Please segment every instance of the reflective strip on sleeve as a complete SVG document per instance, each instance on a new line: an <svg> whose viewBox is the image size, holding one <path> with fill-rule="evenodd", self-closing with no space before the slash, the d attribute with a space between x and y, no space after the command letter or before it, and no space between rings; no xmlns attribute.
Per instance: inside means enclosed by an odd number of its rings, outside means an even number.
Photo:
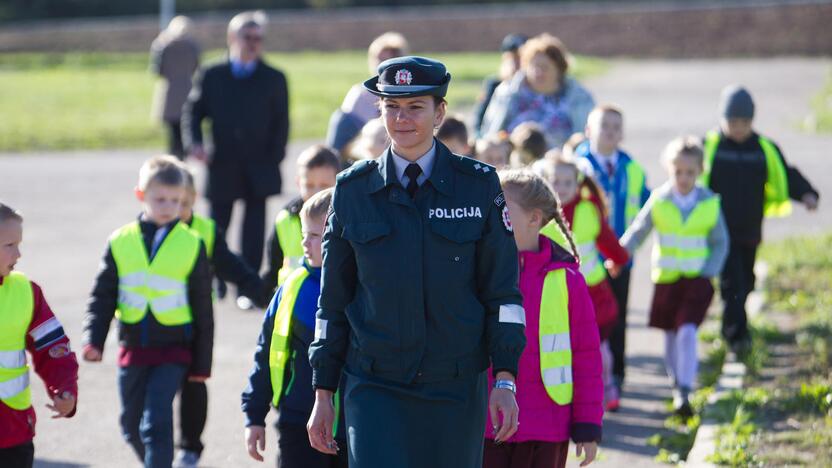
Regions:
<svg viewBox="0 0 832 468"><path fill-rule="evenodd" d="M29 374L27 372L9 381L0 382L0 398L7 399L5 398L10 398L24 391L29 385Z"/></svg>
<svg viewBox="0 0 832 468"><path fill-rule="evenodd" d="M55 316L38 325L36 328L29 332L29 334L34 341L38 341L44 338L50 333L62 328L62 326Z"/></svg>
<svg viewBox="0 0 832 468"><path fill-rule="evenodd" d="M571 366L564 366L562 367L557 367L544 370L543 375L543 379L545 386L551 386L563 384L572 384L572 370Z"/></svg>
<svg viewBox="0 0 832 468"><path fill-rule="evenodd" d="M322 319L316 319L315 332L315 339L327 339L327 332L328 320Z"/></svg>
<svg viewBox="0 0 832 468"><path fill-rule="evenodd" d="M525 326L525 313L523 307L517 304L504 304L499 307L499 323L513 323L520 324Z"/></svg>
<svg viewBox="0 0 832 468"><path fill-rule="evenodd" d="M563 333L543 335L540 337L541 347L540 352L570 351L571 348L570 343L570 335L568 331Z"/></svg>
<svg viewBox="0 0 832 468"><path fill-rule="evenodd" d="M19 351L0 351L0 368L13 369L21 368L26 364L25 353L22 349Z"/></svg>

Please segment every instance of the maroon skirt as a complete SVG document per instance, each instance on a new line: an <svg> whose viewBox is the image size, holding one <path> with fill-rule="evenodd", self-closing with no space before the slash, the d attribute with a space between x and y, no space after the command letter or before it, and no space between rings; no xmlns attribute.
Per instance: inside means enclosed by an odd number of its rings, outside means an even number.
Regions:
<svg viewBox="0 0 832 468"><path fill-rule="evenodd" d="M702 323L706 315L714 294L714 289L710 278L696 277L694 278L682 278L673 283L665 284L656 284L650 312L649 326L665 330L674 330L686 323L692 323L698 326Z"/></svg>
<svg viewBox="0 0 832 468"><path fill-rule="evenodd" d="M493 440L486 438L484 443L483 468L561 468L566 466L568 455L569 441L557 442L545 442L533 441L514 443L507 443L495 444Z"/></svg>

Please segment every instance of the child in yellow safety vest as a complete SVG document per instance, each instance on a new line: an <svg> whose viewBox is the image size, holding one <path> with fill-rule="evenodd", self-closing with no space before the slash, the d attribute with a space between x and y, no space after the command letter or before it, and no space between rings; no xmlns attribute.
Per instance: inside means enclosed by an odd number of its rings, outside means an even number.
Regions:
<svg viewBox="0 0 832 468"><path fill-rule="evenodd" d="M746 89L733 85L723 89L720 104L720 129L708 132L704 139L704 171L701 177L701 183L720 195L722 207L731 241L728 256L720 276L721 297L723 301L722 333L732 351L742 353L748 348L749 340L745 303L748 295L755 287L754 266L757 248L761 241L763 217L786 217L791 211L791 200L799 201L810 211L817 210L819 194L796 168L787 164L778 145L753 130L752 123L755 107L751 95Z"/></svg>
<svg viewBox="0 0 832 468"><path fill-rule="evenodd" d="M519 285L524 299L526 345L520 357L516 382L516 397L522 423L511 438L495 432L500 423L496 408L492 408L488 415L483 466L489 468L506 468L520 466L565 467L570 438L575 442L578 456L586 452L583 467L594 460L602 433L603 399L602 367L597 323L588 289L579 269L577 250L555 194L543 179L529 170L507 170L499 173L511 226L519 252ZM551 221L555 222L568 245L568 250L543 235L540 230Z"/></svg>
<svg viewBox="0 0 832 468"><path fill-rule="evenodd" d="M608 341L618 316L618 304L607 277L607 267L611 276L616 276L629 260L628 252L619 244L617 236L608 223L606 201L602 190L593 179L584 175L574 160L566 157L555 149L534 166L553 188L562 206L564 217L571 229L581 259L580 270L586 280L595 311L601 342L602 359L604 368L605 408L609 411L617 411L620 405L620 397L612 372L613 360ZM563 246L569 246L553 220L540 232Z"/></svg>
<svg viewBox="0 0 832 468"><path fill-rule="evenodd" d="M727 255L729 239L718 196L696 182L703 169L703 150L697 138L688 136L675 139L664 150L663 159L670 176L670 181L655 190L621 240L622 245L632 254L655 227L657 234L652 257L652 277L655 287L650 313L649 326L665 330L665 363L667 373L673 383L674 411L685 417L693 415L688 398L695 382L698 367L697 346L697 329L704 319L714 294L712 279L719 274Z"/></svg>
<svg viewBox="0 0 832 468"><path fill-rule="evenodd" d="M301 225L299 215L301 207L306 200L323 189L334 187L337 173L341 170L341 161L332 149L322 145L315 145L306 149L298 156L296 180L300 195L292 200L277 214L267 248L268 269L263 278L270 295L285 281L289 274L302 265L303 259L303 251L301 245Z"/></svg>
<svg viewBox="0 0 832 468"><path fill-rule="evenodd" d="M348 468L343 408L343 390L330 388L335 394L336 419L329 435L334 438L337 455L328 455L315 450L310 444L306 426L313 409L315 394L312 387L312 371L308 357L308 348L315 338L325 338L325 328L316 328L316 316L320 287L322 258L321 243L333 190L329 188L315 194L305 202L299 213L302 225L302 246L304 258L302 265L291 272L277 291L266 312L254 356L254 364L249 376L248 385L242 396L242 407L246 420L245 438L249 455L255 460L263 461L262 452L266 445L265 420L271 406L279 410L276 426L278 435L277 446L277 466L284 468Z"/></svg>
<svg viewBox="0 0 832 468"><path fill-rule="evenodd" d="M21 255L19 247L22 241L23 219L19 212L0 202L0 466L7 468L29 468L33 467L35 414L32 404L26 350L30 355L35 371L43 380L52 403L46 406L54 412L54 417L72 417L75 413L77 394L78 365L62 326L49 307L39 286L28 279L26 275L13 269Z"/></svg>
<svg viewBox="0 0 832 468"><path fill-rule="evenodd" d="M184 379L193 382L204 382L211 374L213 339L212 273L203 240L179 219L181 205L186 193L186 177L177 159L171 156L157 156L146 161L140 169L136 195L143 208L137 220L117 229L110 237L90 299L84 323L84 360L94 362L101 361L105 342L114 314L119 323L118 384L122 405L120 420L123 436L146 466L171 466L173 459L172 402Z"/></svg>

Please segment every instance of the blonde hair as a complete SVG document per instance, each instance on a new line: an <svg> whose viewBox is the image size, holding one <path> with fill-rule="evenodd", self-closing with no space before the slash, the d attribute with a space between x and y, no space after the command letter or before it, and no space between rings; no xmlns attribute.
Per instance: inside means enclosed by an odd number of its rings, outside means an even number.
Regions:
<svg viewBox="0 0 832 468"><path fill-rule="evenodd" d="M362 128L359 134L354 138L345 151L347 158L353 161L375 158L379 156L381 152L389 146L390 140L386 129L382 120L377 117L368 121ZM382 148L380 151L376 148Z"/></svg>
<svg viewBox="0 0 832 468"><path fill-rule="evenodd" d="M479 157L493 147L501 151L504 156L505 163L509 164L513 146L508 136L505 132L499 132L476 140L474 150L475 159L481 160Z"/></svg>
<svg viewBox="0 0 832 468"><path fill-rule="evenodd" d="M569 67L569 54L564 44L556 37L548 33L544 33L530 39L524 43L519 50L521 67L523 69L527 67L531 61L533 57L539 53L543 54L553 62L560 72L562 81Z"/></svg>
<svg viewBox="0 0 832 468"><path fill-rule="evenodd" d="M667 144L662 154L662 160L665 164L670 165L680 157L687 156L695 158L699 167L703 167L704 159L704 154L702 145L700 139L692 135L686 135L675 138Z"/></svg>
<svg viewBox="0 0 832 468"><path fill-rule="evenodd" d="M537 173L553 187L556 172L558 167L567 168L575 174L578 190L578 196L585 199L593 197L598 201L601 217L606 219L609 211L607 198L603 190L598 184L596 180L591 177L586 176L582 171L576 159L556 149L553 149L546 153L546 157L533 166Z"/></svg>
<svg viewBox="0 0 832 468"><path fill-rule="evenodd" d="M0 202L0 224L9 220L14 220L19 222L23 222L23 217L21 213L7 204Z"/></svg>
<svg viewBox="0 0 832 468"><path fill-rule="evenodd" d="M192 22L187 16L178 15L173 18L161 34L167 41L189 36L192 30Z"/></svg>
<svg viewBox="0 0 832 468"><path fill-rule="evenodd" d="M234 16L230 21L228 25L227 32L229 36L234 35L238 35L242 29L250 27L256 27L264 30L268 22L268 18L265 12L261 10L255 11L245 11Z"/></svg>
<svg viewBox="0 0 832 468"><path fill-rule="evenodd" d="M174 186L187 187L187 182L183 164L176 157L169 155L159 155L150 158L144 162L139 171L138 188L145 192L151 183L157 183L168 186Z"/></svg>
<svg viewBox="0 0 832 468"><path fill-rule="evenodd" d="M515 197L518 204L525 210L539 209L543 214L542 227L554 220L564 237L568 242L572 253L576 260L581 261L570 229L563 213L560 201L548 183L541 177L528 169L510 169L497 172L504 191L509 192Z"/></svg>
<svg viewBox="0 0 832 468"><path fill-rule="evenodd" d="M311 220L316 220L325 216L328 212L330 208L334 188L327 188L317 193L304 202L299 214L302 219Z"/></svg>
<svg viewBox="0 0 832 468"><path fill-rule="evenodd" d="M409 55L409 47L408 40L402 34L394 31L389 31L375 38L368 48L368 62L371 74L376 74L379 63L378 56L385 50L399 50L399 56Z"/></svg>

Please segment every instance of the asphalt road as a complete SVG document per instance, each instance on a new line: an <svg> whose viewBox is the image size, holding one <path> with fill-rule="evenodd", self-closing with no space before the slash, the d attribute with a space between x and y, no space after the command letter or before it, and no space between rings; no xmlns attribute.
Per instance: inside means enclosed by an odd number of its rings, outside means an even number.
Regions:
<svg viewBox="0 0 832 468"><path fill-rule="evenodd" d="M720 89L728 83L744 83L757 100L756 128L780 144L788 161L797 165L824 194L832 193L832 173L825 158L832 147L832 135L820 136L802 133L798 126L808 111L809 99L823 84L832 64L829 60L786 58L765 60L673 61L615 61L608 74L585 82L598 100L618 103L625 111L625 148L646 166L650 183L655 186L666 179L657 159L665 142L682 133L702 134L716 123L716 107ZM82 319L86 301L109 232L137 215L139 208L132 194L139 165L152 151L99 151L50 154L0 155L0 198L23 211L26 217L22 260L17 267L43 286L47 298L77 348L80 344ZM652 466L656 449L645 445L646 438L662 428L664 399L670 397L662 369L662 334L646 328L646 308L652 291L647 267L649 246L645 246L638 256L631 288L628 340L629 366L622 411L607 416L599 466ZM121 438L118 423L119 401L116 387L115 338L111 332L102 364L81 363L79 408L76 417L68 420L50 420L42 387L34 377L34 400L39 416L35 467L118 467L140 466ZM239 394L245 383L262 313L238 311L228 300L216 306L216 334L213 375L209 383L210 403L203 467L263 466L249 459L243 445L243 418L239 408ZM822 198L820 211L809 215L799 206L789 219L766 222L766 238L828 231L832 226L832 205ZM293 179L293 159L304 145L293 144L283 170L289 185ZM273 463L275 441L273 428L269 428L266 457ZM273 216L292 193L271 200L268 215ZM237 245L238 232L233 227L230 234L231 246ZM199 202L196 210L206 213L206 204ZM235 212L234 225L239 226L239 212Z"/></svg>

